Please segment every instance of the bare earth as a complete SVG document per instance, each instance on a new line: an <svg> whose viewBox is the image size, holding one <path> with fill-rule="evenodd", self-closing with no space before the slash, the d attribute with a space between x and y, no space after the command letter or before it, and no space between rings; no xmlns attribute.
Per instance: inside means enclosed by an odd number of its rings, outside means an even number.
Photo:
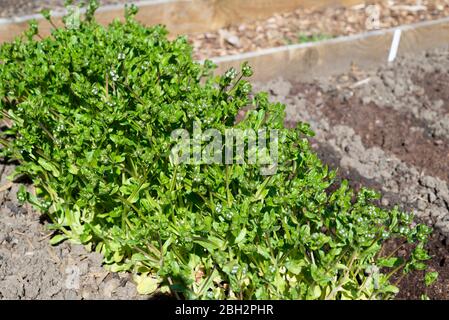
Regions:
<svg viewBox="0 0 449 320"><path fill-rule="evenodd" d="M49 243L51 232L45 228L45 218L27 206L19 205L16 195L20 183L8 184L7 176L15 169L13 164L0 163L1 182L0 205L0 299L134 299L138 298L135 286L131 281L129 274L120 274L110 273L102 267L102 256L97 253L89 253L80 245L72 245L67 242L53 248Z"/></svg>

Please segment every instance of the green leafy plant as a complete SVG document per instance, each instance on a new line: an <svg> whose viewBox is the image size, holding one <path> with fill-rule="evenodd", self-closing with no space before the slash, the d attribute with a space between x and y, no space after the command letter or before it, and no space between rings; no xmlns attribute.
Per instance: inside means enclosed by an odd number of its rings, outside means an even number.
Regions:
<svg viewBox="0 0 449 320"><path fill-rule="evenodd" d="M306 43L310 43L322 41L332 39L333 37L332 35L324 34L315 34L309 35L305 33L298 33L297 38L295 39L286 39L286 43L288 44L292 44L299 43L299 44Z"/></svg>
<svg viewBox="0 0 449 320"><path fill-rule="evenodd" d="M104 254L104 264L114 271L128 271L134 274L140 292L149 294L157 290L190 299L385 299L393 296L398 290L389 280L392 274L425 268L423 261L429 258L423 247L431 230L423 225L412 225L412 216L396 209L387 211L372 204L379 196L366 188L355 194L344 181L334 192L329 189L334 184L335 172L328 170L311 149L307 137L314 134L304 122L293 129L284 128L284 105L269 102L267 93L252 94L251 84L246 80L253 73L246 63L239 72L233 69L221 76L212 76L213 64L208 60L202 65L192 60L192 50L184 36L170 42L163 26L145 27L134 20L135 7L127 7L125 23L115 21L105 28L94 21L95 2L91 2L87 16L77 28L54 28L51 37L40 39L35 21L24 36L0 47L0 107L2 117L8 127L1 132L2 155L20 162L15 173L32 177L36 193L21 189L17 198L31 203L51 219L49 227L57 233L50 242L56 244L67 239ZM200 121L205 129L214 128L222 132L227 128L280 130L279 163L276 174L262 176L260 164L174 164L169 155L174 143L170 133L180 128L192 131L193 121ZM383 242L393 237L416 245L413 253L407 261L381 251ZM242 122L234 122L238 111L251 106Z"/></svg>
<svg viewBox="0 0 449 320"><path fill-rule="evenodd" d="M299 33L301 34L298 34L298 41L299 43L316 42L330 39L334 38L331 35L323 34L308 35L303 33Z"/></svg>

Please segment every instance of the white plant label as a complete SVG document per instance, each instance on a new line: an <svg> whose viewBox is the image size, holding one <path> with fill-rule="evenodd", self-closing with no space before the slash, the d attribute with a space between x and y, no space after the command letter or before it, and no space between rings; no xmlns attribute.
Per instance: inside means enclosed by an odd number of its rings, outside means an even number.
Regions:
<svg viewBox="0 0 449 320"><path fill-rule="evenodd" d="M396 29L394 33L392 42L389 54L388 61L389 62L393 62L395 59L396 58L400 42L402 30L400 29Z"/></svg>

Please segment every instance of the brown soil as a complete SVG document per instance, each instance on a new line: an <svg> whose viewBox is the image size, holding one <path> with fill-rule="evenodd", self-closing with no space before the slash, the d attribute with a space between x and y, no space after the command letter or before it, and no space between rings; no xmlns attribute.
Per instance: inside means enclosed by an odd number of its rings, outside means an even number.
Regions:
<svg viewBox="0 0 449 320"><path fill-rule="evenodd" d="M442 108L446 114L449 114L449 74L445 72L435 72L433 73L426 73L422 75L415 75L412 79L414 83L424 89L424 93L428 96L430 100L435 101L442 100Z"/></svg>
<svg viewBox="0 0 449 320"><path fill-rule="evenodd" d="M353 168L343 167L340 166L341 157L335 152L331 146L324 143L317 142L313 139L310 140L313 148L323 163L331 169L336 171L337 175L335 179L335 183L330 187L329 191L335 191L342 181L346 180L352 189L357 192L363 187L378 191L382 189L382 185L377 181L365 177ZM375 201L375 204L388 209L392 209L397 204L401 202L400 197L394 193L382 192L381 196L385 199L389 199L388 203L384 202L381 200ZM406 204L402 204L401 209L408 211L412 208Z"/></svg>
<svg viewBox="0 0 449 320"><path fill-rule="evenodd" d="M435 232L426 247L432 258L427 263L429 273L430 272L437 271L439 274L438 280L430 286L426 287L423 280L426 271L414 271L402 278L399 284L400 291L396 297L399 300L420 300L423 294L433 300L449 300L449 253L447 243L447 238ZM403 254L407 254L410 252L406 252Z"/></svg>
<svg viewBox="0 0 449 320"><path fill-rule="evenodd" d="M382 108L372 103L364 105L359 98L354 96L344 101L335 96L331 96L323 105L322 110L323 114L329 119L331 124L344 124L353 128L358 135L360 135L365 146L370 147L377 146L390 153L395 154L398 158L423 170L427 174L441 178L443 180L449 181L449 172L447 166L449 162L449 140L442 138L438 139L434 139L428 135L423 121L417 119L410 113L400 113L392 109Z"/></svg>
<svg viewBox="0 0 449 320"><path fill-rule="evenodd" d="M46 228L47 223L46 219L28 205L21 205L18 201L16 195L20 185L24 182L10 183L7 177L13 172L15 165L11 163L6 163L3 158L0 162L0 299L14 300L57 299L73 300L86 299L141 299L146 298L137 294L136 287L129 274L125 273L118 274L107 271L102 266L103 256L98 253L85 251L84 246L65 242L56 246L50 246L49 241L53 233ZM31 184L26 186L31 189Z"/></svg>

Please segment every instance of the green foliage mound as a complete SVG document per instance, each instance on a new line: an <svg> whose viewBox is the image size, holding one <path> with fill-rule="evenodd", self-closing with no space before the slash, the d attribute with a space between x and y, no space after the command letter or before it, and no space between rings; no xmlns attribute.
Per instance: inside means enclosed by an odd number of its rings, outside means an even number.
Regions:
<svg viewBox="0 0 449 320"><path fill-rule="evenodd" d="M107 27L99 26L92 17L97 5L92 0L83 19L77 28L55 28L47 39L39 36L37 24L33 22L24 36L0 47L0 111L6 128L1 133L2 155L19 162L16 174L25 174L33 180L35 192L29 193L22 187L18 200L30 202L52 220L49 226L56 234L51 241L55 244L68 239L104 254L104 262L112 271L132 271L140 292L149 293L159 290L190 299L345 299L391 298L397 290L389 281L394 273L426 268L422 261L429 258L423 247L430 230L425 225L412 225L412 216L396 209L387 211L372 204L378 195L366 188L355 194L345 182L335 188L335 172L328 170L311 149L307 137L312 134L307 124L302 123L292 130L284 127L284 105L269 102L266 93L252 94L251 84L246 79L253 73L246 64L240 72L232 69L222 76L212 76L213 63L199 64L192 59L192 50L184 36L169 42L166 30L160 26L146 28L134 20L135 7L127 8L125 22L114 21ZM261 164L210 164L174 163L170 153L175 142L171 135L174 130L182 128L192 132L194 121L201 122L203 130L214 128L222 132L230 128L279 130L279 164L275 174L268 176L261 174ZM388 256L380 250L386 240L394 238L414 244L413 254L405 262L394 254ZM250 107L243 120L236 124L236 115L243 107Z"/></svg>

